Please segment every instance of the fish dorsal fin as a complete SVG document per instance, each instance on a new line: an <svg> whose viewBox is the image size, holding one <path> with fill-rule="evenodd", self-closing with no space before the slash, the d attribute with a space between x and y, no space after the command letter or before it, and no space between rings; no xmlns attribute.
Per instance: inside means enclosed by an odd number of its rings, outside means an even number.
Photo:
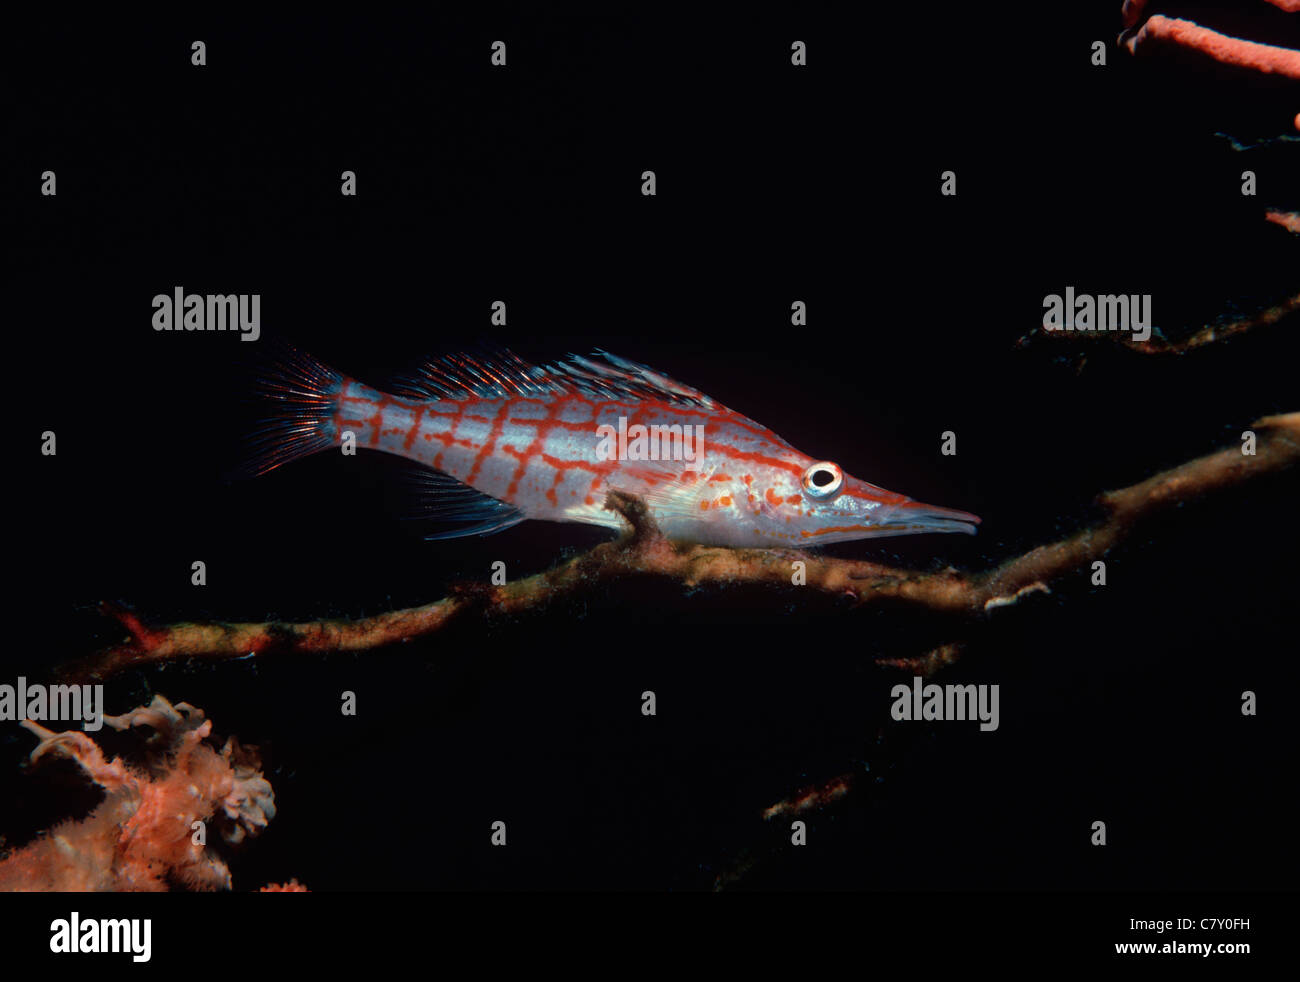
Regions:
<svg viewBox="0 0 1300 982"><path fill-rule="evenodd" d="M596 349L595 355L604 360L599 362L572 354L562 361L548 366L554 377L569 383L570 388L597 399L649 398L674 406L709 410L718 414L725 414L730 421L762 433L775 445L797 455L797 451L784 440L754 420L718 402L706 394L639 363Z"/></svg>
<svg viewBox="0 0 1300 982"><path fill-rule="evenodd" d="M702 392L679 382L646 366L597 349L593 355L601 361L573 354L560 361L547 366L547 370L556 378L582 394L599 398L650 398L670 404L721 411L724 407Z"/></svg>
<svg viewBox="0 0 1300 982"><path fill-rule="evenodd" d="M496 348L479 352L450 354L425 362L413 372L397 377L388 387L394 394L408 398L450 400L526 397L537 398L574 392L593 399L654 399L671 405L714 410L726 409L704 393L645 366L598 349L590 358L574 354L543 366L529 364L509 350Z"/></svg>
<svg viewBox="0 0 1300 982"><path fill-rule="evenodd" d="M595 353L602 361L598 361L571 354L561 362L548 366L554 377L569 383L570 387L588 397L600 399L649 398L674 406L708 410L721 415L754 431L763 433L773 444L797 454L793 447L756 421L718 402L706 394L646 366L597 349Z"/></svg>
<svg viewBox="0 0 1300 982"><path fill-rule="evenodd" d="M507 349L488 347L478 351L453 353L427 360L411 372L397 376L386 386L393 394L409 398L460 401L473 398L541 397L561 391L554 382L547 379L545 371L529 364Z"/></svg>

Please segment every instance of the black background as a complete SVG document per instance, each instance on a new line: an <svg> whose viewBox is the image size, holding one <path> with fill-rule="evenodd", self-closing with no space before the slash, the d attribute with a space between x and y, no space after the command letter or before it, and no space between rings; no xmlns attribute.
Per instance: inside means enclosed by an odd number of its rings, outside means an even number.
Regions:
<svg viewBox="0 0 1300 982"><path fill-rule="evenodd" d="M1265 205L1300 209L1297 144L1236 153L1215 130L1249 141L1286 131L1300 106L1295 86L1171 54L1134 59L1114 47L1119 3L1043 5L1016 21L971 4L845 14L446 16L301 21L199 17L48 25L15 34L19 138L12 142L9 415L18 450L9 558L16 575L3 675L32 677L121 637L94 604L118 599L151 621L356 616L429 601L501 560L519 577L606 538L598 529L529 522L490 538L426 543L401 515L387 459L324 455L248 483L225 480L248 426L246 345L233 336L154 333L151 297L172 291L262 294L262 331L290 338L339 369L371 383L425 355L490 338L540 360L601 345L691 383L866 481L983 516L979 536L880 540L831 550L924 568L983 568L1080 526L1095 494L1236 442L1255 418L1295 409L1295 321L1180 357L1143 357L1099 341L1014 344L1038 322L1050 292L1151 293L1157 326L1171 337L1295 293L1300 239L1262 220ZM733 889L974 890L1294 889L1295 475L1179 509L1108 557L1109 586L1069 583L993 620L942 680L1000 683L1002 726L888 724L889 687L906 677L871 664L962 636L943 622L714 591L689 596L637 582L535 619L455 630L392 652L133 672L108 686L112 713L163 695L202 706L218 729L261 747L280 811L267 833L231 861L237 891L295 876L315 890L710 889L719 875L754 861ZM73 795L39 771L20 768L31 737L14 726L0 733L0 832L17 844L67 812ZM795 850L759 814L801 786L868 765L856 795L810 820L809 847ZM1178 4L1204 24L1294 46L1286 16L1261 4L1246 15ZM36 455L36 433L57 431L58 457ZM509 847L489 847L489 823L508 821ZM509 329L488 325L494 299L508 302ZM342 690L358 692L360 716L338 715ZM57 198L37 195L42 170L58 172ZM792 300L808 302L808 327L788 325ZM659 716L639 715L641 690L657 691ZM1240 716L1242 690L1258 692L1260 715ZM808 42L809 66L789 65L793 39ZM1090 823L1107 821L1109 845L1089 846ZM508 68L488 64L495 39L508 42ZM939 433L957 431L958 456L940 456ZM1259 174L1259 197L1239 194L1246 167ZM1091 41L1107 41L1107 67L1089 65ZM945 169L958 173L957 198L937 193ZM642 170L657 171L658 196L640 196ZM208 586L189 586L193 560L208 563ZM192 40L207 42L208 66L190 66ZM346 169L359 175L355 199L337 191Z"/></svg>

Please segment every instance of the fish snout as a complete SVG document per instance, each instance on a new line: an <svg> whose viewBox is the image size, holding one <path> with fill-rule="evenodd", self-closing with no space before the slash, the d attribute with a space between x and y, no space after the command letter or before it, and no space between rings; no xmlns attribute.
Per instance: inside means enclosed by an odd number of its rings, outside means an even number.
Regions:
<svg viewBox="0 0 1300 982"><path fill-rule="evenodd" d="M969 512L908 500L884 505L873 514L873 521L886 527L909 532L951 532L975 534L981 518Z"/></svg>

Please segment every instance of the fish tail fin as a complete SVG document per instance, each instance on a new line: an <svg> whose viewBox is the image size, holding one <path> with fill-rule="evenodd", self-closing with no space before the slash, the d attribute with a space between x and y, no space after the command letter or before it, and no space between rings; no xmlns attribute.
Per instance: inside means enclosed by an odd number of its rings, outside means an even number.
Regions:
<svg viewBox="0 0 1300 982"><path fill-rule="evenodd" d="M264 474L288 462L332 448L336 442L335 418L345 382L343 375L306 353L281 340L270 343L271 353L259 361L255 369L253 392L266 410L246 441L243 465L237 469L234 476L251 477Z"/></svg>

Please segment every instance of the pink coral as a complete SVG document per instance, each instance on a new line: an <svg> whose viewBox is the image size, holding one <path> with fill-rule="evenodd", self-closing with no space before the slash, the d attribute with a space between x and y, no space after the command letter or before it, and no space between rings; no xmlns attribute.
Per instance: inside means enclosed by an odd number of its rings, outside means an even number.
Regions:
<svg viewBox="0 0 1300 982"><path fill-rule="evenodd" d="M48 754L61 754L76 761L88 777L105 791L105 800L81 821L64 821L0 861L0 891L162 891L174 884L197 890L231 889L228 865L205 843L208 826L213 825L228 844L258 833L276 813L272 788L260 772L258 759L230 738L219 751L207 741L213 727L201 710L182 702L174 706L157 695L150 704L117 717L105 716L103 721L119 731L143 725L155 731L146 741L144 764L129 764L117 757L108 762L99 747L82 731L55 733L29 720L21 724L41 739L31 755L33 763Z"/></svg>

